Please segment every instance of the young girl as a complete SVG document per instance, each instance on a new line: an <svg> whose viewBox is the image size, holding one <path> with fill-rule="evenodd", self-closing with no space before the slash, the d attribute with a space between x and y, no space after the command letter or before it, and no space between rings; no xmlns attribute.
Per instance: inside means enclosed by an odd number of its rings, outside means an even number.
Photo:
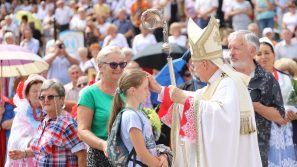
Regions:
<svg viewBox="0 0 297 167"><path fill-rule="evenodd" d="M157 147L154 138L152 128L150 122L146 116L139 108L140 104L146 101L149 95L149 82L146 73L142 71L138 70L126 70L121 77L119 81L119 86L114 97L111 114L108 127L108 132L110 133L113 123L117 115L122 109L126 108L122 115L121 126L121 137L123 141L129 152L134 148L137 156L137 160L145 165L149 166L168 167L167 156L164 154L158 155ZM133 166L133 162L129 160L128 166L131 167ZM137 164L138 167L142 165Z"/></svg>

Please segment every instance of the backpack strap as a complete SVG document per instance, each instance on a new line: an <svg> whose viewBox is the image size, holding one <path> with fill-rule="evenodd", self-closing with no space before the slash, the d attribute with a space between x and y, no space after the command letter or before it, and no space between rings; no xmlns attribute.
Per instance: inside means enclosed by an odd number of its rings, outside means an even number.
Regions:
<svg viewBox="0 0 297 167"><path fill-rule="evenodd" d="M136 164L140 165L142 167L148 167L148 166L144 164L140 161L139 162L136 158L136 152L134 146L129 154L128 160L130 161L130 159L133 163L133 167L136 167ZM132 157L133 155L133 159Z"/></svg>
<svg viewBox="0 0 297 167"><path fill-rule="evenodd" d="M128 159L128 161L132 161L133 163L133 167L136 167L136 164L140 165L142 167L148 167L148 166L144 164L140 161L139 162L136 158L136 154L137 155L134 146L129 154ZM144 129L144 124L141 118L138 114L139 113L136 113L139 118L142 125L142 133ZM137 112L132 109L132 108L127 107L125 108L120 112L126 111L125 110L129 109L135 112ZM133 159L132 157L133 155Z"/></svg>

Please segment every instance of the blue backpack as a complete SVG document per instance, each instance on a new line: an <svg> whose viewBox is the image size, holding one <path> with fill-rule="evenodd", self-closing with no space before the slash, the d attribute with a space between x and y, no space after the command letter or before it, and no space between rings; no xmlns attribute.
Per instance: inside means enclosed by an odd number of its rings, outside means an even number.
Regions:
<svg viewBox="0 0 297 167"><path fill-rule="evenodd" d="M113 167L119 167L128 166L128 162L131 160L133 161L134 165L137 164L144 167L145 165L136 159L136 153L134 147L133 148L130 153L124 144L121 138L120 132L121 130L121 123L122 115L125 110L127 110L127 108L124 108L118 113L114 122L112 126L111 131L108 137L107 142L107 149L108 159L110 163ZM141 119L141 123L143 124L142 121ZM132 156L134 156L133 160L132 157Z"/></svg>

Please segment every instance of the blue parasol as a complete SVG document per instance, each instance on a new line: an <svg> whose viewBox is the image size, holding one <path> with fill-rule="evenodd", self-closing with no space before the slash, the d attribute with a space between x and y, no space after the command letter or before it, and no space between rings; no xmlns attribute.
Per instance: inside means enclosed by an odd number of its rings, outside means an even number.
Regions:
<svg viewBox="0 0 297 167"><path fill-rule="evenodd" d="M189 61L190 54L190 50L188 49L183 55L182 57L177 59L173 60L173 67L175 75L176 84L179 85L185 82L181 74L182 70L187 63L188 59ZM163 86L167 86L171 84L169 72L168 65L166 64L156 76L156 78L157 82Z"/></svg>
<svg viewBox="0 0 297 167"><path fill-rule="evenodd" d="M173 63L174 74L176 82L176 85L180 85L184 83L185 82L181 74L182 70L187 63L191 55L190 54L190 50L188 49L183 55L181 58L176 59L172 61ZM166 64L156 76L155 78L158 83L163 86L167 86L171 85L171 82L169 73L168 64ZM154 104L158 104L157 99L157 95L156 93L152 93L151 96L151 102Z"/></svg>

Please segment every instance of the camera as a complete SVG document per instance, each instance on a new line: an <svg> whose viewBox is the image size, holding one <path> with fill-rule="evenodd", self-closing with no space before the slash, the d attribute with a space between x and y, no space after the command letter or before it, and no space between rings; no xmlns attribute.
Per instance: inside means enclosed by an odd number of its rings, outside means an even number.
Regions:
<svg viewBox="0 0 297 167"><path fill-rule="evenodd" d="M258 88L248 88L252 101L253 102L259 102L261 98L261 90Z"/></svg>
<svg viewBox="0 0 297 167"><path fill-rule="evenodd" d="M58 44L58 48L63 49L65 48L65 46L62 42L61 44Z"/></svg>

